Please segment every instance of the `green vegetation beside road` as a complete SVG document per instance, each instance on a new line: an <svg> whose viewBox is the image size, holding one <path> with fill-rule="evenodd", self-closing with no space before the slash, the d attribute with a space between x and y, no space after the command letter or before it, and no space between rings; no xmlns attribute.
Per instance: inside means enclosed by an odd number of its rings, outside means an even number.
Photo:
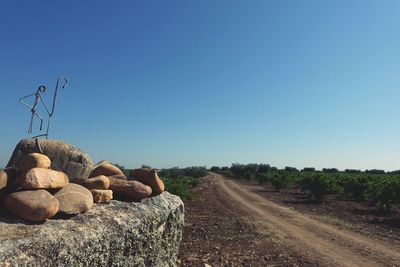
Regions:
<svg viewBox="0 0 400 267"><path fill-rule="evenodd" d="M195 194L189 190L195 187L200 183L200 178L205 176L208 174L208 170L204 167L195 166L191 167L183 168L175 167L158 171L159 176L163 181L165 185L165 190L180 197L185 200L191 200L195 198ZM116 166L128 177L130 176L131 169L126 168L120 164L114 163L112 164ZM153 169L151 166L145 165L140 168L146 168Z"/></svg>
<svg viewBox="0 0 400 267"><path fill-rule="evenodd" d="M195 194L189 190L198 185L200 181L200 178L206 176L208 172L205 167L193 167L183 168L173 167L175 168L161 170L160 175L166 186L166 191L179 196L183 199L188 200L194 200Z"/></svg>
<svg viewBox="0 0 400 267"><path fill-rule="evenodd" d="M368 170L364 171L358 170L348 169L341 171L335 168L324 168L321 172L309 167L301 170L291 167L287 167L284 169L279 169L266 164L240 164L236 163L229 167L219 167L215 166L209 169L212 171L234 179L241 179L258 181L260 183L266 183L270 184L278 191L287 188L296 188L308 194L311 199L317 202L323 202L327 200L327 196L331 194L337 194L349 196L356 201L368 201L385 210L389 210L400 206L400 171L388 172L381 170Z"/></svg>

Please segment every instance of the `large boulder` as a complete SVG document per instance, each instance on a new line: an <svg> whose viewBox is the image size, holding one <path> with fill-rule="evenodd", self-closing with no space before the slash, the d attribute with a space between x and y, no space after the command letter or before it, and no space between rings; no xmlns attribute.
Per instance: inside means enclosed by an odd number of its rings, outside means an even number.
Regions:
<svg viewBox="0 0 400 267"><path fill-rule="evenodd" d="M67 174L69 178L69 180L78 183L86 179L89 175L93 167L92 159L85 153L74 146L60 141L40 139L39 142L44 155L46 155L51 161L51 169L63 172ZM15 148L13 153L8 163L7 167L18 167L24 156L33 153L41 153L35 139L24 139L19 142Z"/></svg>
<svg viewBox="0 0 400 267"><path fill-rule="evenodd" d="M183 204L179 197L165 192L155 197L146 199L139 203L133 202L122 202L113 200L107 205L97 205L86 213L80 214L69 219L51 219L42 224L27 224L23 221L0 212L0 266L174 266L176 260L184 223L184 209Z"/></svg>

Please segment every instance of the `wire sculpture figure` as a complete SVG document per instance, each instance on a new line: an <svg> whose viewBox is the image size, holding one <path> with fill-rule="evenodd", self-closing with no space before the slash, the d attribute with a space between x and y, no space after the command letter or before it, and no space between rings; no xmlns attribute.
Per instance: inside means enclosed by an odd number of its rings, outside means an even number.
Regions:
<svg viewBox="0 0 400 267"><path fill-rule="evenodd" d="M54 115L54 110L55 110L58 91L61 81L65 82L64 83L61 88L65 88L69 81L67 77L61 75L57 80L57 81L54 93L52 106L51 110L49 110L42 98L42 94L47 90L45 86L41 85L35 93L19 98L19 102L30 109L31 113L31 117L29 126L28 131L29 134L32 133L34 121L35 118L38 118L40 121L40 132L43 128L43 123L44 119L36 112L40 103L42 103L48 115L48 120L46 133L45 133L32 137L36 139L38 145L38 139L36 138L43 137L48 138L52 116ZM32 106L23 101L31 97L35 97L34 103Z"/></svg>

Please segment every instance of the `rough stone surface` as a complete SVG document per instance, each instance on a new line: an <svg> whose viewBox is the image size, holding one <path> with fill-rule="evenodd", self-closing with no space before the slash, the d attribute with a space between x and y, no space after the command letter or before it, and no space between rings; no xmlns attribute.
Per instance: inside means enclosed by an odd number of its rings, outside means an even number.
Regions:
<svg viewBox="0 0 400 267"><path fill-rule="evenodd" d="M140 201L140 200L151 196L152 192L152 188L148 186L141 183L137 181L127 181L119 179L109 177L110 181L110 185L109 189L113 191L115 195L117 195L136 201Z"/></svg>
<svg viewBox="0 0 400 267"><path fill-rule="evenodd" d="M49 219L44 224L36 225L30 225L12 217L5 217L4 213L0 213L0 265L21 266L174 266L182 236L184 222L183 203L178 197L165 192L155 197L146 199L139 203L131 202L122 202L113 200L107 205L97 205L86 213L75 216L67 220L61 219Z"/></svg>
<svg viewBox="0 0 400 267"><path fill-rule="evenodd" d="M40 139L40 144L44 155L51 159L51 169L66 173L71 181L79 182L85 180L89 175L93 167L92 159L85 153L74 146L65 143L60 141ZM31 153L38 153L39 151L35 141L35 139L24 139L18 143L8 163L7 167L14 167L18 166L19 162L22 158L24 156Z"/></svg>
<svg viewBox="0 0 400 267"><path fill-rule="evenodd" d="M93 197L91 192L86 188L80 185L71 183L59 191L54 195L59 202L59 212L66 214L72 215L82 213L87 211L93 207Z"/></svg>
<svg viewBox="0 0 400 267"><path fill-rule="evenodd" d="M86 179L82 184L85 187L89 189L99 189L106 190L108 189L110 185L110 181L109 178L103 175L102 175L95 177Z"/></svg>
<svg viewBox="0 0 400 267"><path fill-rule="evenodd" d="M45 190L36 190L34 191L22 191L13 193L5 196L3 201L4 205L9 211L18 216L24 219L32 221L43 221L53 216L57 213L59 205L58 201L51 194Z"/></svg>
<svg viewBox="0 0 400 267"><path fill-rule="evenodd" d="M42 168L49 169L51 165L51 162L49 158L45 155L38 153L32 153L30 154L24 155L21 159L18 164L17 169L19 173L23 173L31 169L38 167L38 168Z"/></svg>
<svg viewBox="0 0 400 267"><path fill-rule="evenodd" d="M22 175L18 178L21 188L26 190L37 189L59 189L63 188L68 185L69 181L68 177L65 173L48 169L40 168L33 168L26 173Z"/></svg>
<svg viewBox="0 0 400 267"><path fill-rule="evenodd" d="M94 203L106 203L110 202L113 198L113 191L111 190L105 190L93 189L91 190L90 190L93 196L93 199Z"/></svg>

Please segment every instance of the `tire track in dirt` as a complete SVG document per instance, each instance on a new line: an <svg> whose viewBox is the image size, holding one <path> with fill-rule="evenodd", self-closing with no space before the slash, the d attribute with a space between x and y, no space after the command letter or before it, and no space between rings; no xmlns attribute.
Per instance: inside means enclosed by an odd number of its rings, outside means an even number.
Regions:
<svg viewBox="0 0 400 267"><path fill-rule="evenodd" d="M262 197L231 180L223 178L221 175L210 173L216 181L217 193L228 203L236 202L237 209L242 211L251 220L256 222L260 228L281 232L284 237L282 242L290 248L301 254L314 260L318 260L322 265L329 266L400 266L400 250L392 244L377 241L362 235L319 221L301 213L267 200ZM227 208L233 206L227 204Z"/></svg>

